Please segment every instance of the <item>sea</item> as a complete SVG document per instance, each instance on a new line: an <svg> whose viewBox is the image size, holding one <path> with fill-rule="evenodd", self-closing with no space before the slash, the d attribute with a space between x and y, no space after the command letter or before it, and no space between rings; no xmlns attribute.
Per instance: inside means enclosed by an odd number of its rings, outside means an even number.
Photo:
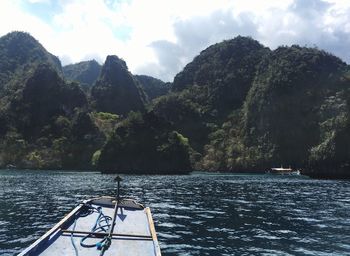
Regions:
<svg viewBox="0 0 350 256"><path fill-rule="evenodd" d="M182 255L313 255L321 256L328 255L350 255L350 181L326 180L315 180L304 176L209 173L194 172L189 175L158 176L154 175L122 175L121 190L122 196L135 199L151 208L160 245L163 256ZM95 172L59 171L0 170L0 256L16 255L42 235L84 199L104 195L116 195L115 175L102 174Z"/></svg>

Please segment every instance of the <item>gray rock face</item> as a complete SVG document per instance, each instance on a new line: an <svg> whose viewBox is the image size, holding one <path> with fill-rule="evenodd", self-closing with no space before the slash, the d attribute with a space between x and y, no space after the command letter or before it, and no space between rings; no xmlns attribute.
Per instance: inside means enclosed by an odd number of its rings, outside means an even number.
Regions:
<svg viewBox="0 0 350 256"><path fill-rule="evenodd" d="M91 96L97 111L103 112L107 112L124 115L131 111L140 111L144 110L145 95L143 91L139 86L137 81L129 71L125 62L116 56L108 56L102 68L99 79L93 87L91 92Z"/></svg>

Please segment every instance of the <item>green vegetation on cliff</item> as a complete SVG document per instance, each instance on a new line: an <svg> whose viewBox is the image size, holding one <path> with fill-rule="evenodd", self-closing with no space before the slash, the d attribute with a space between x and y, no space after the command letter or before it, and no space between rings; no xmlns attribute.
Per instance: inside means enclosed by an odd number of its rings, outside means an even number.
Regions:
<svg viewBox="0 0 350 256"><path fill-rule="evenodd" d="M226 152L221 155L220 159L214 158L215 164L209 163L212 161L204 161L206 152L212 141L219 133L220 127L225 123L231 114L241 108L252 85L258 65L264 57L270 53L270 50L266 48L253 39L244 37L237 37L237 38L213 45L203 51L176 76L172 88L172 93L155 100L153 107L154 112L174 124L177 130L189 138L190 144L197 153L192 157L197 160L194 168L208 170L227 170L228 166L221 162L226 161L227 156ZM237 126L237 122L231 125Z"/></svg>
<svg viewBox="0 0 350 256"><path fill-rule="evenodd" d="M155 115L151 112L144 114L137 112L131 112L125 120L119 124L113 134L101 150L97 163L97 168L106 172L122 172L145 173L185 173L191 170L188 140L180 134L172 129L169 124Z"/></svg>
<svg viewBox="0 0 350 256"><path fill-rule="evenodd" d="M71 64L63 67L63 72L64 76L67 80L79 82L83 88L87 91L92 87L98 78L101 71L101 65L96 62L98 61L92 60L90 61L85 61L74 64Z"/></svg>
<svg viewBox="0 0 350 256"><path fill-rule="evenodd" d="M128 70L127 66L124 60L120 59L116 56L108 56L102 68L100 76L95 85L92 87L91 94L95 109L100 112L110 112L110 113L126 115L129 111L140 111L144 110L145 106L146 97L143 91L139 86L137 81Z"/></svg>
<svg viewBox="0 0 350 256"><path fill-rule="evenodd" d="M75 169L90 168L91 154L97 150L103 143L103 138L98 129L87 125L90 114L88 101L85 94L77 83L68 83L63 80L61 66L59 60L44 49L37 40L26 33L14 32L0 38L0 62L2 79L1 83L0 104L1 108L0 113L1 126L0 133L0 166L14 165L20 168L33 168L66 169L70 168Z"/></svg>
<svg viewBox="0 0 350 256"><path fill-rule="evenodd" d="M16 92L13 97L9 97L5 112L2 116L6 121L6 127L2 132L3 136L0 140L1 149L0 158L0 165L5 166L10 164L23 168L47 168L51 169L62 168L82 169L90 167L90 159L93 152L103 144L102 136L87 112L88 108L88 103L85 95L78 85L74 83L66 84L52 67L46 64L41 64L36 69Z"/></svg>
<svg viewBox="0 0 350 256"><path fill-rule="evenodd" d="M328 53L317 49L296 46L284 47L271 51L249 38L238 37L238 38L209 47L184 68L175 78L172 93L156 100L153 107L155 113L174 123L176 129L189 138L190 145L197 151L195 168L204 170L263 171L273 166L285 165L303 169L311 175L350 176L349 163L350 158L349 143L349 84L348 66L339 59Z"/></svg>
<svg viewBox="0 0 350 256"><path fill-rule="evenodd" d="M205 111L216 117L221 117L225 116L234 109L241 107L250 88L255 75L256 69L261 60L270 50L253 39L239 36L232 40L228 40L211 46L205 50L183 69L184 70L175 76L172 88L174 92L178 92L187 89L193 100L206 107ZM194 85L198 87L192 92Z"/></svg>
<svg viewBox="0 0 350 256"><path fill-rule="evenodd" d="M37 40L27 33L21 32L11 32L0 38L0 96L2 91L6 85L11 79L15 79L19 76L21 76L26 72L30 71L31 67L43 63L47 63L53 66L58 72L62 72L61 65L59 59L55 56L46 51L44 48Z"/></svg>
<svg viewBox="0 0 350 256"><path fill-rule="evenodd" d="M324 111L329 107L325 101L331 95L335 96L344 87L339 84L340 77L346 68L345 64L336 57L319 50L296 46L291 47L281 47L277 49L261 63L252 88L247 98L244 113L242 139L247 149L255 151L255 156L252 160L256 166L271 164L278 162L289 164L293 166L303 166L307 165L311 148L320 141L320 127L324 121L320 111L322 105ZM334 115L339 115L343 109L339 109ZM344 99L340 99L345 104Z"/></svg>
<svg viewBox="0 0 350 256"><path fill-rule="evenodd" d="M139 81L140 85L148 97L149 100L152 100L163 95L167 94L170 90L170 83L166 83L158 79L149 76L141 75L135 75L135 78Z"/></svg>
<svg viewBox="0 0 350 256"><path fill-rule="evenodd" d="M116 56L108 56L102 68L94 61L80 63L64 67L63 74L59 60L43 48L39 42L26 33L14 32L0 38L0 166L15 165L21 168L31 168L96 169L107 172L156 173L186 172L192 169L216 171L263 171L273 166L280 165L302 168L308 174L315 177L350 177L350 67L338 58L322 50L294 45L290 47L284 46L272 51L250 37L239 37L213 45L204 50L176 76L172 85L148 76L135 76L130 73L125 62Z"/></svg>

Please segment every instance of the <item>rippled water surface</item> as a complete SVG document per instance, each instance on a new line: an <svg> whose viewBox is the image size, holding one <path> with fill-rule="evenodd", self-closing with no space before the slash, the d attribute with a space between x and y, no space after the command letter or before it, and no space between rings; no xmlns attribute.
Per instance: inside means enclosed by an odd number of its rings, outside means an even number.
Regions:
<svg viewBox="0 0 350 256"><path fill-rule="evenodd" d="M350 181L322 181L296 177L260 175L211 175L198 173L187 176L124 176L122 194L135 198L151 208L163 255L350 255ZM100 195L110 195L115 194L114 176L95 173L0 170L0 255L15 255L34 241L56 223L81 200Z"/></svg>

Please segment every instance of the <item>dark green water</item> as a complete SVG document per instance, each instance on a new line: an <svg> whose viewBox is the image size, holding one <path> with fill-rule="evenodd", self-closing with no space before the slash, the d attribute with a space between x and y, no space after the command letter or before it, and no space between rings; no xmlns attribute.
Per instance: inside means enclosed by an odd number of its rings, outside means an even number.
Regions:
<svg viewBox="0 0 350 256"><path fill-rule="evenodd" d="M187 176L123 176L123 194L135 198L151 208L163 255L350 255L350 181L322 181L296 177L260 175L218 175L195 174ZM81 200L100 195L111 195L115 193L114 176L95 173L32 171L12 171L0 171L0 255L15 255L34 241L56 223Z"/></svg>

